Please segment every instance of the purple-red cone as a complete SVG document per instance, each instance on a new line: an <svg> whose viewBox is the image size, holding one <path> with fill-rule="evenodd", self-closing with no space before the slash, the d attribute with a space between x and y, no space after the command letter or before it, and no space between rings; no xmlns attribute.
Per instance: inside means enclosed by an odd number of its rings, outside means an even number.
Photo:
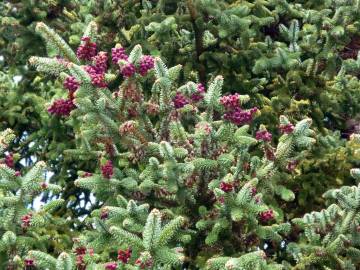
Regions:
<svg viewBox="0 0 360 270"><path fill-rule="evenodd" d="M229 95L221 97L220 102L225 108L229 109L233 109L239 107L239 94L235 94L233 95Z"/></svg>
<svg viewBox="0 0 360 270"><path fill-rule="evenodd" d="M189 103L189 102L185 96L180 92L177 92L174 98L173 97L173 102L176 109L182 108L183 107Z"/></svg>
<svg viewBox="0 0 360 270"><path fill-rule="evenodd" d="M125 52L125 49L121 47L117 48L112 48L112 62L116 65L117 65L119 60L123 60L127 61L128 60L128 56Z"/></svg>
<svg viewBox="0 0 360 270"><path fill-rule="evenodd" d="M248 123L252 120L254 115L257 110L257 108L253 108L249 110L243 110L239 107L237 107L233 109L228 111L224 114L224 119L229 121L237 125L241 125L247 123Z"/></svg>
<svg viewBox="0 0 360 270"><path fill-rule="evenodd" d="M90 37L84 37L80 40L82 40L82 42L78 48L76 53L78 58L84 60L91 60L96 54L97 47L96 44L97 43L91 42Z"/></svg>
<svg viewBox="0 0 360 270"><path fill-rule="evenodd" d="M131 63L129 62L127 63L121 67L121 72L124 77L130 77L134 75L136 71L135 66Z"/></svg>
<svg viewBox="0 0 360 270"><path fill-rule="evenodd" d="M258 140L261 140L265 142L270 142L272 139L272 134L266 130L260 130L256 132L256 137L254 137Z"/></svg>
<svg viewBox="0 0 360 270"><path fill-rule="evenodd" d="M294 128L294 126L290 123L288 124L284 124L279 126L280 132L283 134L289 134L293 132Z"/></svg>
<svg viewBox="0 0 360 270"><path fill-rule="evenodd" d="M72 76L68 76L64 81L63 86L70 91L72 92L76 91L79 88L80 84L75 78L75 77Z"/></svg>
<svg viewBox="0 0 360 270"><path fill-rule="evenodd" d="M107 85L105 81L105 74L98 71L101 71L94 66L85 66L84 68L90 76L92 85L96 87L103 88L107 87Z"/></svg>
<svg viewBox="0 0 360 270"><path fill-rule="evenodd" d="M110 179L112 177L113 173L113 165L111 161L109 159L105 164L101 166L101 171L104 178Z"/></svg>
<svg viewBox="0 0 360 270"><path fill-rule="evenodd" d="M150 70L154 68L154 59L153 57L148 55L144 55L140 60L139 67L138 71L141 76L145 76L148 72Z"/></svg>
<svg viewBox="0 0 360 270"><path fill-rule="evenodd" d="M193 102L197 102L201 101L204 97L205 90L205 86L201 83L200 82L197 86L197 92L196 92L191 95L191 99Z"/></svg>
<svg viewBox="0 0 360 270"><path fill-rule="evenodd" d="M48 109L47 109L49 113L60 117L63 116L69 116L71 111L76 108L75 104L74 104L72 99L58 99L54 101Z"/></svg>
<svg viewBox="0 0 360 270"><path fill-rule="evenodd" d="M95 69L96 73L105 73L107 70L108 66L107 61L108 63L108 57L106 52L100 51L97 55L92 58L93 62L93 68Z"/></svg>
<svg viewBox="0 0 360 270"><path fill-rule="evenodd" d="M220 102L224 107L227 110L224 114L224 119L229 121L237 125L241 125L247 123L249 123L253 118L255 113L258 109L256 107L252 108L249 110L243 110L240 106L240 96L239 94L235 94L233 95L229 95L221 97Z"/></svg>

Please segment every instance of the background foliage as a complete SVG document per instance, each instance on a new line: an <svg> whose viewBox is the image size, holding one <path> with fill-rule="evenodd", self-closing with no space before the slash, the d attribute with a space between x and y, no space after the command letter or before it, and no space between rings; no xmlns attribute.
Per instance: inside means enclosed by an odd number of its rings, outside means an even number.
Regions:
<svg viewBox="0 0 360 270"><path fill-rule="evenodd" d="M353 143L347 141L351 133L358 132L359 92L358 72L360 67L358 52L360 48L359 25L360 2L355 0L347 1L292 1L278 0L234 1L196 0L123 1L119 0L89 1L4 1L0 3L0 91L0 130L11 128L17 136L10 146L15 155L15 165L17 170L27 169L23 162L18 162L22 157L30 164L39 160L45 161L52 176L48 182L62 186L63 190L59 196L66 202L56 209L56 215L73 218L82 216L100 207L100 202L91 202L91 192L73 185L80 171L94 171L99 166L95 160L78 160L64 155L64 150L77 148L76 134L71 124L63 119L49 115L46 109L54 99L62 97L64 92L62 82L35 70L27 64L31 55L56 57L56 51L46 44L35 31L37 22L43 22L54 29L76 51L84 31L90 21L95 21L98 26L97 45L107 52L119 42L129 54L136 45L140 44L144 53L161 57L167 66L172 67L181 63L183 67L178 79L178 84L183 85L189 81L202 82L208 90L208 84L221 74L224 78L223 93L249 94L248 108L257 106L262 113L253 120L252 134L260 124L264 124L276 142L281 135L278 129L280 115L285 115L294 123L308 117L314 120L312 128L316 131L316 143L298 157L298 165L290 177L283 176L287 188L294 192L295 199L280 206L286 210L286 219L298 218L308 212L322 210L327 204L322 194L329 189L355 185L356 181L350 175L350 169L359 165ZM48 202L54 194L46 192L42 194L42 202ZM151 82L144 81L145 92L151 89ZM87 226L81 222L76 221L71 226Z"/></svg>

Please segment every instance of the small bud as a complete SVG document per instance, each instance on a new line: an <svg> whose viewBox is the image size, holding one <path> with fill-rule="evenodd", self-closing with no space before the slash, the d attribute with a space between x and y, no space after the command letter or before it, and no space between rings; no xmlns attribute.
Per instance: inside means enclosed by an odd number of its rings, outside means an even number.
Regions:
<svg viewBox="0 0 360 270"><path fill-rule="evenodd" d="M272 139L272 134L266 130L267 129L263 126L261 126L259 130L259 131L256 132L256 137L254 137L258 140L261 140L265 142L270 142Z"/></svg>
<svg viewBox="0 0 360 270"><path fill-rule="evenodd" d="M136 131L137 126L135 121L130 120L130 121L125 122L120 126L119 131L122 136L130 134Z"/></svg>
<svg viewBox="0 0 360 270"><path fill-rule="evenodd" d="M233 189L233 185L231 183L221 182L220 185L220 189L225 192L227 193L232 191Z"/></svg>
<svg viewBox="0 0 360 270"><path fill-rule="evenodd" d="M34 266L35 264L33 259L25 259L24 262L25 266Z"/></svg>
<svg viewBox="0 0 360 270"><path fill-rule="evenodd" d="M267 222L273 219L274 219L274 213L272 209L271 209L264 211L259 214L260 220L263 222Z"/></svg>
<svg viewBox="0 0 360 270"><path fill-rule="evenodd" d="M131 248L129 248L125 250L118 250L118 260L120 260L123 264L127 264L132 254L132 252Z"/></svg>
<svg viewBox="0 0 360 270"><path fill-rule="evenodd" d="M117 266L117 263L115 262L109 262L111 263L106 263L105 265L105 269L108 270L116 270Z"/></svg>
<svg viewBox="0 0 360 270"><path fill-rule="evenodd" d="M42 182L44 183L41 183L41 188L44 189L44 190L48 188L48 184L46 182Z"/></svg>

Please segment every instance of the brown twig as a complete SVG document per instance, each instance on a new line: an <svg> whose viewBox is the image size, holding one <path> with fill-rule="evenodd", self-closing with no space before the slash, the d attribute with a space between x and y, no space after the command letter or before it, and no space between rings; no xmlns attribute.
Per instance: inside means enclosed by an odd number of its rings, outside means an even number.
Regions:
<svg viewBox="0 0 360 270"><path fill-rule="evenodd" d="M204 52L203 41L203 32L198 26L196 22L196 20L198 17L198 13L196 9L192 0L187 0L187 5L190 15L193 28L195 37L196 56L196 60L198 65L198 70L200 82L204 84L206 81L206 77L205 66L201 63L200 59L200 55Z"/></svg>

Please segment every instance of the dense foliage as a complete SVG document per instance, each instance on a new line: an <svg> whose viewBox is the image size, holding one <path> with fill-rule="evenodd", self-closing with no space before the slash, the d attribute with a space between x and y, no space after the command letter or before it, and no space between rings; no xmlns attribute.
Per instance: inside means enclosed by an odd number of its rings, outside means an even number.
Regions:
<svg viewBox="0 0 360 270"><path fill-rule="evenodd" d="M360 1L284 1L146 0L58 1L3 1L0 5L0 90L1 122L0 161L0 267L6 269L359 269L359 175L358 164L360 138L358 134L360 48L359 25Z"/></svg>

